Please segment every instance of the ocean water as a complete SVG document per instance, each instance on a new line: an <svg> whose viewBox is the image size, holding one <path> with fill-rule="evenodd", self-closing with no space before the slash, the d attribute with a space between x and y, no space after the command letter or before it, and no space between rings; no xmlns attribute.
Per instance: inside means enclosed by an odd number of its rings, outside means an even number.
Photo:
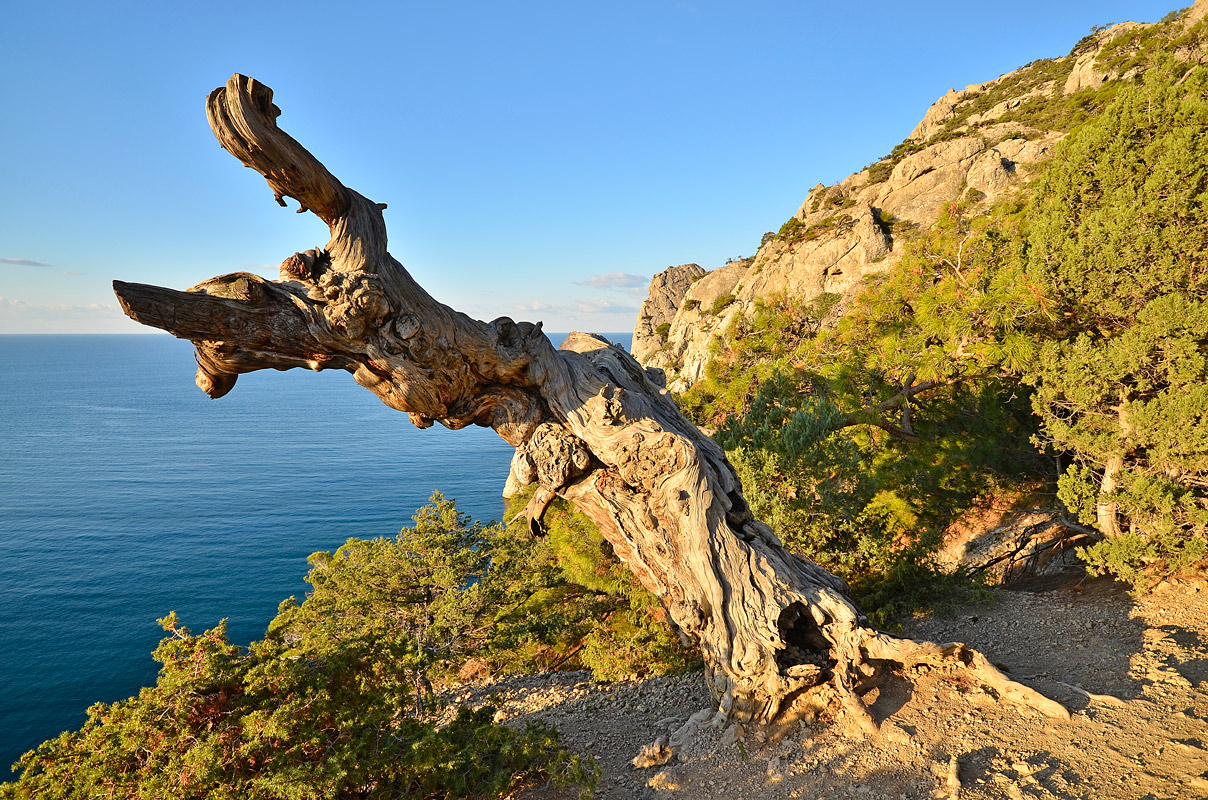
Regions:
<svg viewBox="0 0 1208 800"><path fill-rule="evenodd" d="M350 537L394 536L436 489L457 500L459 509L485 521L498 518L512 449L489 429L417 429L342 372L264 371L244 375L230 394L214 402L195 387L191 344L164 335L54 336L0 335L0 764L10 764L41 741L81 725L91 702L121 700L154 681L157 666L149 654L163 634L155 620L173 610L197 633L226 618L231 639L242 644L260 637L282 599L304 593L308 554L336 548ZM629 334L608 337L629 347Z"/></svg>

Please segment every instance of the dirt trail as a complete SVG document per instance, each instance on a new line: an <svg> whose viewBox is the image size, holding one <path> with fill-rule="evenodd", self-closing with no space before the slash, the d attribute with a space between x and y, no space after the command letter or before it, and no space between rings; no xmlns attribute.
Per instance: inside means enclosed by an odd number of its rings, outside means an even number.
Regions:
<svg viewBox="0 0 1208 800"><path fill-rule="evenodd" d="M674 760L660 767L637 769L630 762L644 743L683 728L685 720L710 705L699 674L602 686L590 683L586 672L524 676L462 691L448 699L477 704L495 693L502 717L518 723L535 718L558 726L568 747L594 756L605 770L596 798L724 798L728 800L778 800L782 798L967 798L1080 798L1134 800L1208 798L1208 581L1170 583L1137 600L1110 582L1086 580L995 591L996 603L967 609L955 617L911 620L904 632L913 637L968 642L1011 671L1011 675L1061 702L1073 712L1070 723L1054 722L1026 709L1005 705L958 673L936 669L919 676L914 684L890 678L879 695L867 696L883 730L876 740L844 732L844 725L802 724L777 743L760 742L756 732L739 737L705 722L685 736ZM564 796L546 788L526 796L543 800Z"/></svg>

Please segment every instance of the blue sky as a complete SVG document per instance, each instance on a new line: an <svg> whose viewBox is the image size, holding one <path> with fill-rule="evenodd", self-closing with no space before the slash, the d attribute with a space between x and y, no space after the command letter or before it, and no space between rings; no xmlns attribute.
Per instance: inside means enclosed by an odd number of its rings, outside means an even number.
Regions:
<svg viewBox="0 0 1208 800"><path fill-rule="evenodd" d="M547 330L629 331L651 275L669 265L694 261L709 269L754 251L763 232L780 227L815 183L837 181L892 149L947 88L987 80L1034 59L1064 54L1092 25L1127 20L1154 21L1176 6L1148 0L1124 2L905 3L731 2L257 2L12 2L1 5L0 101L0 333L147 331L122 317L109 287L113 278L183 288L217 274L246 269L273 277L285 256L327 241L326 228L316 218L278 208L262 180L219 149L205 122L204 97L236 71L253 76L275 89L281 124L348 186L386 204L392 252L435 297L476 317L543 320Z"/></svg>

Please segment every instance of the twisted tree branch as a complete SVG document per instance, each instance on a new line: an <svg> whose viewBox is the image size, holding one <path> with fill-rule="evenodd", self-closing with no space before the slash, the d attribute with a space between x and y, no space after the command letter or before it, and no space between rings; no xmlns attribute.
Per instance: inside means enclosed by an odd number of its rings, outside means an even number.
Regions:
<svg viewBox="0 0 1208 800"><path fill-rule="evenodd" d="M839 577L784 550L773 531L751 515L736 475L721 449L682 415L663 387L623 350L594 335L572 334L556 351L538 325L502 318L482 323L435 301L387 251L382 208L342 185L309 152L277 127L271 89L237 74L207 98L207 115L222 147L265 177L279 202L290 195L329 224L331 239L324 248L293 254L282 263L280 282L238 272L206 281L185 292L114 281L114 289L130 317L192 341L197 349L198 384L214 398L231 390L239 374L265 368L341 369L422 428L437 422L454 429L473 424L492 428L516 448L510 485L539 484L528 514L535 524L552 496L566 497L595 522L620 559L663 604L676 627L699 644L720 710L735 719L765 722L792 715L801 691L827 683L866 729L872 723L858 694L867 660L893 660L938 646L919 642L890 647L891 638L870 628ZM1054 714L1054 709L989 673L964 649L949 652L1014 701Z"/></svg>

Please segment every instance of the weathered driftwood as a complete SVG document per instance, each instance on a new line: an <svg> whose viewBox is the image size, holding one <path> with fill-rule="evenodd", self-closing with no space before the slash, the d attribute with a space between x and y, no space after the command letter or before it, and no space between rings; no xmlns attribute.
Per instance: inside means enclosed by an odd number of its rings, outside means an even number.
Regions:
<svg viewBox="0 0 1208 800"><path fill-rule="evenodd" d="M209 123L224 149L265 177L279 203L289 196L327 222L332 236L326 247L292 255L283 262L279 282L240 272L215 278L184 291L114 281L114 289L129 317L195 342L198 385L213 398L229 392L241 373L267 368L343 369L390 407L406 412L417 426L490 426L515 448L511 484L540 484L527 511L534 526L553 494L565 496L595 522L623 562L662 601L677 627L700 646L718 708L734 721L768 722L791 717L812 690L831 691L860 726L877 729L861 697L884 663L949 662L970 670L1008 699L1055 717L1069 717L1064 708L1006 677L965 645L906 641L877 632L853 604L843 580L785 550L771 528L753 518L724 452L682 415L658 380L623 350L594 335L573 334L556 351L538 325L501 318L484 324L435 301L387 251L383 207L340 184L304 147L278 128L270 88L237 74L207 100Z"/></svg>

